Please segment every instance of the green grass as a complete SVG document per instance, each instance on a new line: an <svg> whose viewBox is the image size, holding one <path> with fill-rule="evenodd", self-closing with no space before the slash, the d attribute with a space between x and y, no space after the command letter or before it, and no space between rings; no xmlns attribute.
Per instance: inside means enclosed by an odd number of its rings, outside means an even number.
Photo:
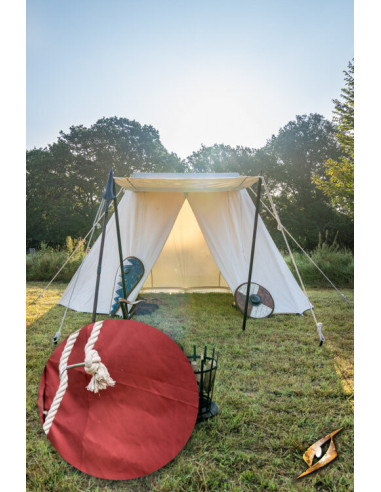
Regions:
<svg viewBox="0 0 381 492"><path fill-rule="evenodd" d="M336 287L341 288L353 288L354 278L354 260L353 253L348 250L340 249L335 245L328 246L324 243L313 250L309 255ZM305 285L311 287L329 287L329 283L306 256L301 251L294 251L294 257L302 279ZM296 272L291 258L288 254L283 257L290 269L296 278Z"/></svg>
<svg viewBox="0 0 381 492"><path fill-rule="evenodd" d="M38 415L37 400L38 384L45 364L54 348L51 340L59 325L64 308L55 304L66 285L54 284L38 302L27 306L27 490L62 491L196 491L200 490L223 491L309 491L313 490L342 491L353 490L353 309L331 290L309 290L310 295L327 341L321 348L311 316L278 315L262 320L248 320L246 332L241 331L242 315L231 307L233 297L226 294L191 294L146 296L160 299L160 307L150 315L139 315L136 319L152 325L170 335L189 350L193 345L215 347L219 354L220 365L217 374L214 399L220 406L220 413L213 419L196 425L190 439L178 456L167 465L149 476L129 481L110 481L94 478L78 471L63 460L45 437ZM335 440L339 457L325 468L298 481L296 477L307 468L302 458L304 451L317 440L340 427L344 428ZM69 311L61 340L73 331L89 323L92 315ZM28 303L35 298L45 284L29 283L27 290ZM344 295L353 300L353 291L346 289Z"/></svg>
<svg viewBox="0 0 381 492"><path fill-rule="evenodd" d="M338 288L353 288L354 268L354 263L353 254L350 250L340 249L336 243L330 244L320 241L318 246L314 250L309 253L311 257L319 267ZM56 273L69 257L78 241L73 241L68 236L66 247L55 250L44 245L31 258L30 254L26 254L26 275L27 281L50 281ZM304 254L294 249L294 254L295 260L305 285L309 287L319 287L326 288L330 286L327 281ZM84 247L83 244L70 260L66 266L58 276L56 281L63 282L68 282L76 271L80 264L84 255ZM291 257L283 251L285 261L293 273L296 274Z"/></svg>
<svg viewBox="0 0 381 492"><path fill-rule="evenodd" d="M42 242L40 249L36 251L34 255L26 254L26 281L42 281L49 282L67 261L65 268L58 274L57 281L64 282L69 282L72 277L77 270L83 260L85 247L84 243L80 243L80 239L73 241L69 235L66 240L66 246L57 249L53 249ZM78 249L74 253L74 249L79 245Z"/></svg>

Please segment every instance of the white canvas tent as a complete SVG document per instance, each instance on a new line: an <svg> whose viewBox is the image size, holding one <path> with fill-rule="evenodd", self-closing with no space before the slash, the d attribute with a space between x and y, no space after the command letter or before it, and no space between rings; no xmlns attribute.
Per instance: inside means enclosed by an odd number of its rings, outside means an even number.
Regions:
<svg viewBox="0 0 381 492"><path fill-rule="evenodd" d="M246 189L254 184L259 178L240 176L236 173L226 174L148 174L138 173L129 178L115 178L115 182L125 188L124 195L119 204L118 209L123 257L135 256L143 262L146 273L127 299L133 302L141 291L188 292L235 291L238 286L247 281L248 276L255 207ZM262 220L259 218L253 267L252 281L261 284L271 293L275 304L274 313L302 313L312 306L298 285L269 234ZM58 303L80 312L92 312L100 246L99 237L76 273ZM113 300L116 276L119 270L119 259L115 215L113 215L107 226L97 308L98 313L109 314Z"/></svg>

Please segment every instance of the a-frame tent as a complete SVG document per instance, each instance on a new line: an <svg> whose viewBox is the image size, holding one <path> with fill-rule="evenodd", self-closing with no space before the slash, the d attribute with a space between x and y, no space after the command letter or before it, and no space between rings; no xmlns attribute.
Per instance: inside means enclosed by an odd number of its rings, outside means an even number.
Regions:
<svg viewBox="0 0 381 492"><path fill-rule="evenodd" d="M255 207L246 189L254 184L259 178L240 176L236 173L224 174L149 174L137 173L128 178L114 178L116 183L126 189L118 207L122 253L123 258L136 257L142 261L145 271L143 277L128 297L133 302L141 291L188 292L235 291L248 277ZM302 313L311 306L286 264L259 216L253 266L252 281L262 285L271 293L275 303L274 313ZM99 237L66 289L59 303L72 309L83 312L92 312L101 239ZM120 269L115 213L107 225L97 307L97 313L109 314L114 298L117 276Z"/></svg>

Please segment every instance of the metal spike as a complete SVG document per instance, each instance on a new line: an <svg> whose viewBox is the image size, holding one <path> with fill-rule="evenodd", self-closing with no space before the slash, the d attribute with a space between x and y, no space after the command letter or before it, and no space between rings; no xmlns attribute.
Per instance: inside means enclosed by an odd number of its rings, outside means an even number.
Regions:
<svg viewBox="0 0 381 492"><path fill-rule="evenodd" d="M115 198L115 195L113 191L113 183L114 185L113 176L113 171L111 167L104 194L102 196L106 201L110 201L111 199Z"/></svg>

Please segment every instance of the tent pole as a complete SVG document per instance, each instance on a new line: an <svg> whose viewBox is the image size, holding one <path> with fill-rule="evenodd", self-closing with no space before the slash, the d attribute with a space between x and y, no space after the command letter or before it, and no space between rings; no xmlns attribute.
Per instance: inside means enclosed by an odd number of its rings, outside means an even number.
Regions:
<svg viewBox="0 0 381 492"><path fill-rule="evenodd" d="M102 196L105 200L105 211L103 225L101 242L99 256L97 272L96 283L94 298L93 310L92 317L92 323L96 322L96 316L98 299L100 279L105 237L108 215L109 206L110 202L115 196L113 192L113 171L111 168L109 175L104 194Z"/></svg>
<svg viewBox="0 0 381 492"><path fill-rule="evenodd" d="M257 194L255 206L255 215L252 241L250 262L246 296L245 302L244 317L243 321L242 330L244 331L246 327L247 314L249 298L250 291L250 287L252 275L253 264L255 248L257 228L260 202L262 179L263 178L259 177L257 188Z"/></svg>
<svg viewBox="0 0 381 492"><path fill-rule="evenodd" d="M120 229L118 211L118 207L117 200L115 192L115 182L113 182L113 194L115 195L113 199L114 208L115 220L117 235L118 247L120 264L121 276L122 280L123 298L127 299L125 280L123 266L123 257L121 241ZM126 305L124 303L120 303L121 311L122 309L123 319L128 319L128 314Z"/></svg>

